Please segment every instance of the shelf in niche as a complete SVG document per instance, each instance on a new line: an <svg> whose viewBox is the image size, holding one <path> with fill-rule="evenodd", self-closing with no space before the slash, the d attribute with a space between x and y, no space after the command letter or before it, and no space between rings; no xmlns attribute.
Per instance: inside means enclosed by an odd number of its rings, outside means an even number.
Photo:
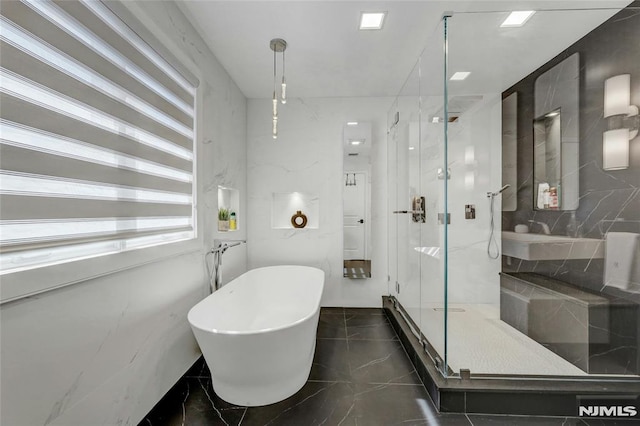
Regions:
<svg viewBox="0 0 640 426"><path fill-rule="evenodd" d="M272 229L319 229L319 195L297 192L289 193L272 193L271 220L271 225ZM297 211L301 211L307 218L307 223L305 228L294 228L291 222L292 217Z"/></svg>
<svg viewBox="0 0 640 426"><path fill-rule="evenodd" d="M218 186L218 210L221 208L225 208L230 210L230 212L235 212L236 218L236 229L230 229L227 231L221 231L224 232L234 232L240 229L240 225L239 200L239 190L222 186ZM217 210L216 213L216 224L217 222ZM217 226L216 230L220 230Z"/></svg>

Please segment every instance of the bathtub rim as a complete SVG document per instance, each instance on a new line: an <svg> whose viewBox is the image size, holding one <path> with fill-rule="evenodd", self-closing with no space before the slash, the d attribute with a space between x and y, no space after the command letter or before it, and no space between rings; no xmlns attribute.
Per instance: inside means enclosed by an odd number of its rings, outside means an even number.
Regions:
<svg viewBox="0 0 640 426"><path fill-rule="evenodd" d="M272 266L268 266L250 269L239 276L241 276L251 271L255 271L263 269L267 269L290 266L303 268L314 269L322 273L322 278L320 296L318 302L317 308L309 314L291 323L281 326L248 331L235 331L203 328L195 324L191 319L191 313L193 309L209 297L213 296L215 292L210 294L206 297L194 305L188 312L187 317L190 326L204 332L223 335L229 335L248 336L262 334L284 330L294 327L312 318L321 308L321 303L325 280L325 273L322 269L310 266L300 265L274 265Z"/></svg>

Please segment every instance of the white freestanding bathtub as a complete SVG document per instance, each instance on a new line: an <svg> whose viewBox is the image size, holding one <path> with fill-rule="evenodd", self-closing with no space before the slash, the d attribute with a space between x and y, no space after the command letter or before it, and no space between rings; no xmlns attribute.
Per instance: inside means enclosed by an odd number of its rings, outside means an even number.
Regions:
<svg viewBox="0 0 640 426"><path fill-rule="evenodd" d="M312 366L324 279L324 272L316 268L301 266L275 266L250 270L201 301L188 312L188 319L211 373L214 391L224 400L237 405L248 406L266 405L280 401L294 394L306 383Z"/></svg>

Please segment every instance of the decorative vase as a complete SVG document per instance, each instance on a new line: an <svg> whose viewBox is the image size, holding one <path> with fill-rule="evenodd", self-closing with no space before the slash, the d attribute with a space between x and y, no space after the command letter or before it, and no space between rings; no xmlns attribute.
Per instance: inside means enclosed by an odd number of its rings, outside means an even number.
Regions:
<svg viewBox="0 0 640 426"><path fill-rule="evenodd" d="M230 225L228 220L218 220L218 230L224 232L229 231L229 227Z"/></svg>
<svg viewBox="0 0 640 426"><path fill-rule="evenodd" d="M297 211L291 218L291 223L294 228L303 228L306 226L307 222L307 216L300 211Z"/></svg>

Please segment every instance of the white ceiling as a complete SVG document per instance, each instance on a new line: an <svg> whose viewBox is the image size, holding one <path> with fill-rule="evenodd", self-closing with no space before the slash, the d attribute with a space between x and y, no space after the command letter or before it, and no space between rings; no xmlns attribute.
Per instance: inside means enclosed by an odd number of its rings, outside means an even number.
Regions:
<svg viewBox="0 0 640 426"><path fill-rule="evenodd" d="M286 52L286 79L289 98L394 96L399 93L423 49L427 46L422 75L434 75L432 81L441 84L442 64L442 16L444 11L453 11L454 15L449 24L450 38L449 47L451 72L459 70L472 71L470 78L456 86L459 91L474 92L502 91L569 46L630 2L626 0L476 1L245 1L193 1L178 0L179 5L247 98L270 98L273 90L273 53L268 45L272 38L284 38L288 44ZM361 11L388 11L382 31L359 31L357 27ZM530 10L539 10L523 28L502 29L498 26L511 10ZM599 8L595 11L558 11L577 8L584 9ZM488 13L467 13L479 11L503 11Z"/></svg>

